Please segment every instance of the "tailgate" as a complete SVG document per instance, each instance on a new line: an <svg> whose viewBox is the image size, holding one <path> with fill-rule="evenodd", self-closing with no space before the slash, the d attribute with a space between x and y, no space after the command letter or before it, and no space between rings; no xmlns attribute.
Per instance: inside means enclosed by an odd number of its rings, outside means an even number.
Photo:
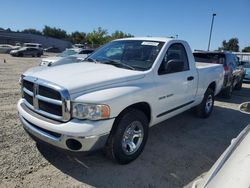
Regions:
<svg viewBox="0 0 250 188"><path fill-rule="evenodd" d="M200 69L213 67L217 67L222 66L221 64L207 63L195 62L196 66L196 68Z"/></svg>

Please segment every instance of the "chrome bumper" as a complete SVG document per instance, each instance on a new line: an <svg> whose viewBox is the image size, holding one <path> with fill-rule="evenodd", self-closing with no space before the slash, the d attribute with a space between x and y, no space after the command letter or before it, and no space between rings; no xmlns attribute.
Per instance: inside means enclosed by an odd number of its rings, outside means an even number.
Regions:
<svg viewBox="0 0 250 188"><path fill-rule="evenodd" d="M81 137L66 135L55 133L48 131L36 126L29 122L25 119L19 114L19 117L22 123L25 130L33 137L33 136L46 143L62 149L71 151L76 152L84 152L93 151L101 148L105 146L107 139L109 134L98 135L98 136ZM77 143L79 147L79 142L80 144L80 148L74 149L73 149L68 145L72 144L72 140L74 141L73 143Z"/></svg>

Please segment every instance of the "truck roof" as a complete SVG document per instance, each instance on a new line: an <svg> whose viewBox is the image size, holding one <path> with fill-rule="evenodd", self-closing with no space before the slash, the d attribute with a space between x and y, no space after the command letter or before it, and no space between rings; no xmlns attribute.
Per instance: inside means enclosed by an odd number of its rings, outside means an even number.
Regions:
<svg viewBox="0 0 250 188"><path fill-rule="evenodd" d="M194 50L193 53L203 53L216 54L232 54L232 52L228 51L206 51L198 50Z"/></svg>
<svg viewBox="0 0 250 188"><path fill-rule="evenodd" d="M178 40L173 38L167 37L133 37L131 38L126 38L118 39L115 41L122 40L141 40L152 41L167 42L171 41L172 40Z"/></svg>

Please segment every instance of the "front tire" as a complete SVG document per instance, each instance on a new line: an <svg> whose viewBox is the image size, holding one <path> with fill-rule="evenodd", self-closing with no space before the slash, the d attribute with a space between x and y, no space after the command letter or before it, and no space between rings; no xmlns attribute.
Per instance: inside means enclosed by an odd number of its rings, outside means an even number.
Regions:
<svg viewBox="0 0 250 188"><path fill-rule="evenodd" d="M120 116L118 120L114 125L114 130L112 130L108 141L106 150L109 156L116 161L121 164L127 164L132 161L136 159L142 152L146 143L148 136L148 120L146 116L142 111L135 109L128 109L128 110Z"/></svg>
<svg viewBox="0 0 250 188"><path fill-rule="evenodd" d="M201 103L196 107L197 115L202 118L206 118L209 117L213 110L214 104L214 91L212 89L208 88L204 95L204 97Z"/></svg>

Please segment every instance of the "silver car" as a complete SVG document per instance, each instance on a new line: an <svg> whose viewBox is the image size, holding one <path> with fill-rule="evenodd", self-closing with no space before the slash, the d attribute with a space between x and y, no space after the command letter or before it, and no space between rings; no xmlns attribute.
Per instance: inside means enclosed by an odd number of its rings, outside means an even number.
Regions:
<svg viewBox="0 0 250 188"><path fill-rule="evenodd" d="M83 61L83 60L75 56L68 56L57 60L53 62L48 61L45 59L43 59L39 65L42 66L52 67L53 66L63 65L73 63L77 63Z"/></svg>
<svg viewBox="0 0 250 188"><path fill-rule="evenodd" d="M38 48L24 47L22 48L21 48L17 50L12 50L10 51L10 55L20 57L26 56L30 56L35 57L35 56L39 57L43 54L41 52Z"/></svg>
<svg viewBox="0 0 250 188"><path fill-rule="evenodd" d="M40 66L53 66L65 64L77 62L81 61L88 57L94 50L93 49L89 49L73 48L69 48L71 49L67 49L61 53L56 56L52 57L43 58L40 64Z"/></svg>

